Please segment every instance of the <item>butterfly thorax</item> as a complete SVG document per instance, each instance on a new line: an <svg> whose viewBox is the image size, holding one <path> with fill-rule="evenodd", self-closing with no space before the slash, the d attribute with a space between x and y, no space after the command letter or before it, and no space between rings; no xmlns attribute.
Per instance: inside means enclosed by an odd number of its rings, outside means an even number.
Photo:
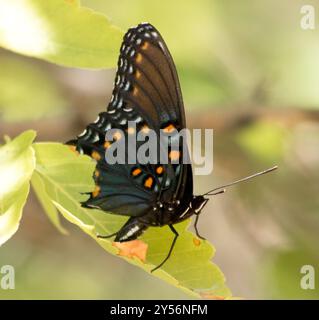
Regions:
<svg viewBox="0 0 319 320"><path fill-rule="evenodd" d="M193 196L189 199L177 200L173 200L169 202L162 202L158 201L153 207L151 211L142 217L139 218L140 221L146 224L153 226L162 226L166 225L173 224L183 221L188 218L195 214L199 214L202 209L208 200L202 196Z"/></svg>

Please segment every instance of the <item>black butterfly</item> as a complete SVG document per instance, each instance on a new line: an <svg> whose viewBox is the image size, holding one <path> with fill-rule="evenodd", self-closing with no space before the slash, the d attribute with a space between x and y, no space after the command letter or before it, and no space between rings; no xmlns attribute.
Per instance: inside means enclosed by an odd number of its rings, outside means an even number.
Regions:
<svg viewBox="0 0 319 320"><path fill-rule="evenodd" d="M195 215L195 228L197 236L203 239L199 234L197 228L198 216L208 200L205 196L211 195L223 192L223 187L212 190L203 195L193 196L193 184L192 169L190 164L183 164L178 161L184 155L181 147L177 150L169 149L168 153L169 163L163 164L158 160L156 164L108 164L105 160L105 153L111 143L105 140L105 134L111 128L121 129L126 135L135 134L139 130L147 132L150 128L158 133L161 129L168 134L168 139L174 139L175 134L186 127L185 116L181 90L175 66L164 40L156 29L150 23L144 23L128 30L124 37L120 52L116 77L112 97L106 112L100 113L96 121L88 125L85 131L74 140L67 143L76 146L77 151L89 155L97 161L94 177L96 188L82 205L88 208L96 208L119 215L125 215L130 217L120 230L113 234L99 237L104 238L115 236L115 242L123 242L136 239L150 226L161 226L168 225L175 236L167 256L153 271L161 267L169 259L179 234L173 225ZM128 127L128 121L134 121L136 125L136 131ZM118 139L122 138L120 134L113 138Z"/></svg>

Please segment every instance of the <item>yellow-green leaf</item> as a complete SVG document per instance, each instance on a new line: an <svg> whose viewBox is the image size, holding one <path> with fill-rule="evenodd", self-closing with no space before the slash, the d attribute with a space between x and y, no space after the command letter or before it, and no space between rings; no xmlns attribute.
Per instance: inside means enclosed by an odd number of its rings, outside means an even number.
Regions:
<svg viewBox="0 0 319 320"><path fill-rule="evenodd" d="M5 242L17 231L22 214L22 211L29 192L29 181L35 167L35 161L34 152L31 145L35 137L35 132L30 130L23 133L15 139L0 147L0 246Z"/></svg>
<svg viewBox="0 0 319 320"><path fill-rule="evenodd" d="M43 208L49 219L56 228L63 234L67 234L66 230L62 225L60 221L60 217L58 212L56 208L52 202L49 196L46 192L44 183L43 181L37 172L34 172L34 173L31 180L32 187L36 194Z"/></svg>
<svg viewBox="0 0 319 320"><path fill-rule="evenodd" d="M0 215L0 246L13 236L18 229L20 221L22 216L23 210L27 197L29 193L29 184L27 181L19 190L19 191L15 193L15 201L9 206L7 210Z"/></svg>
<svg viewBox="0 0 319 320"><path fill-rule="evenodd" d="M33 146L36 152L37 163L36 172L42 180L47 194L53 203L65 218L79 227L107 251L115 255L119 255L131 263L149 272L164 259L168 252L173 236L168 227L156 228L149 228L133 249L142 251L147 248L146 262L141 261L140 255L135 252L128 254L121 252L122 250L115 246L111 239L98 239L97 234L107 235L116 231L125 223L127 217L116 215L93 209L82 208L80 202L88 198L84 193L94 190L94 183L92 176L95 166L95 162L87 156L80 156L70 151L68 147L55 143L40 143ZM190 221L186 221L175 226L180 235L172 256L162 268L154 272L153 275L177 287L195 297L229 297L231 293L225 284L224 276L218 267L210 261L216 250L206 241L201 241L192 233L186 230Z"/></svg>
<svg viewBox="0 0 319 320"><path fill-rule="evenodd" d="M30 130L23 133L16 138L0 148L0 215L6 212L15 201L16 196L19 194L20 190L30 179L35 167L35 161L34 152L31 145L36 135L34 131Z"/></svg>
<svg viewBox="0 0 319 320"><path fill-rule="evenodd" d="M105 15L97 13L90 9L80 6L79 1L75 0L0 0L0 45L7 49L26 55L47 60L51 62L73 67L99 68L106 67L110 67L115 65L122 36L121 30L110 23Z"/></svg>

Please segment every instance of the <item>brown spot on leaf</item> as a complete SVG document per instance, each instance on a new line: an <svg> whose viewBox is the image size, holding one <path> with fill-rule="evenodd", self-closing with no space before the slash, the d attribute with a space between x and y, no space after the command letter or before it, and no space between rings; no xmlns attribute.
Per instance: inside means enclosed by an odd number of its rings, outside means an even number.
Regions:
<svg viewBox="0 0 319 320"><path fill-rule="evenodd" d="M225 300L226 298L227 297L215 295L214 294L213 292L202 292L201 291L200 296L205 299L220 300Z"/></svg>
<svg viewBox="0 0 319 320"><path fill-rule="evenodd" d="M67 146L69 147L69 149L77 155L79 155L79 153L76 149L76 146L72 145Z"/></svg>
<svg viewBox="0 0 319 320"><path fill-rule="evenodd" d="M140 240L131 240L133 241L125 242L113 242L113 246L119 249L118 255L130 258L136 257L143 262L145 263L148 246L147 244Z"/></svg>

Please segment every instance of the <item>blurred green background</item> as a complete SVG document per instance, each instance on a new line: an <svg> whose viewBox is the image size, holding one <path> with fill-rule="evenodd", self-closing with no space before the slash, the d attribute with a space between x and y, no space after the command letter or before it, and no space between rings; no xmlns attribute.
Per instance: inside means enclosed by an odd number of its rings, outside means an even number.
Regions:
<svg viewBox="0 0 319 320"><path fill-rule="evenodd" d="M303 30L300 26L302 4L313 4L319 16L319 5L318 1L276 0L215 1L211 0L150 2L145 0L83 0L82 4L108 16L113 23L124 30L143 21L152 22L165 39L177 65L184 97L189 128L214 128L214 173L210 176L194 176L196 194L275 164L281 168L275 173L235 187L223 195L213 198L206 207L199 223L200 231L217 249L215 261L224 273L234 296L249 298L319 298L319 282L315 290L300 290L300 268L307 264L313 265L319 277L319 183L319 20L314 30ZM0 265L11 264L16 268L16 289L8 291L0 290L0 298L97 299L150 299L189 298L183 293L119 259L108 254L78 229L65 222L70 236L60 235L46 218L35 197L31 196L27 204L19 231L13 238L0 248ZM38 140L65 141L82 131L85 125L96 118L97 113L104 110L110 97L115 70L88 70L63 67L0 49L0 135L15 136L29 127L38 131Z"/></svg>

